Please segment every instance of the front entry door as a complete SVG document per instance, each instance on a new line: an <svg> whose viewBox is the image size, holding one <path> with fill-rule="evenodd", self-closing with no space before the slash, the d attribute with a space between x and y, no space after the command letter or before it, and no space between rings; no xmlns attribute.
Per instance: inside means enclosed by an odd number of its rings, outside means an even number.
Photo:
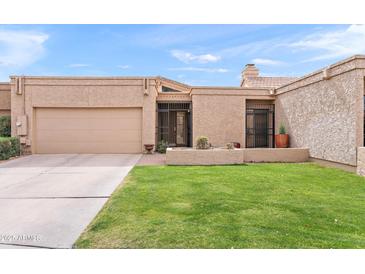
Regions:
<svg viewBox="0 0 365 274"><path fill-rule="evenodd" d="M246 148L259 148L272 147L273 125L273 116L270 117L269 110L267 109L248 109L246 113ZM270 121L271 118L271 123Z"/></svg>
<svg viewBox="0 0 365 274"><path fill-rule="evenodd" d="M176 145L179 146L185 146L187 145L187 141L186 122L186 112L177 112L176 115Z"/></svg>

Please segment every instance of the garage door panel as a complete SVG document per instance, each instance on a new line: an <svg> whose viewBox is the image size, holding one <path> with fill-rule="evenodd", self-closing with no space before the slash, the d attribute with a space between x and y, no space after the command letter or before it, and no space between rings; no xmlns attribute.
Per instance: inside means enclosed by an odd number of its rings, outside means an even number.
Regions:
<svg viewBox="0 0 365 274"><path fill-rule="evenodd" d="M124 142L137 142L140 144L139 140L141 139L141 132L137 130L117 130L119 131L111 130L92 130L88 131L82 130L59 130L58 132L47 130L38 130L39 134L38 139L37 137L38 142L47 142L51 140L54 142L105 142L115 142L116 140L120 140Z"/></svg>
<svg viewBox="0 0 365 274"><path fill-rule="evenodd" d="M136 108L98 109L96 108L37 108L35 111L36 115L35 128L36 153L140 153L142 149L142 108Z"/></svg>
<svg viewBox="0 0 365 274"><path fill-rule="evenodd" d="M60 118L41 118L37 119L37 129L40 130L103 130L101 129L110 130L141 130L141 119L131 118L129 119L124 117L119 119L112 119L88 118L88 119L73 117L68 118L70 119Z"/></svg>
<svg viewBox="0 0 365 274"><path fill-rule="evenodd" d="M110 143L108 144L95 142L81 143L76 142L70 143L65 143L61 146L53 142L51 143L43 143L42 146L38 149L37 153L53 153L58 154L56 153L66 154L71 153L69 154L78 153L101 153L105 154L124 153L134 153L141 150L140 145L135 143L131 144ZM90 151L90 147L94 147L92 151ZM121 152L115 152L119 150Z"/></svg>
<svg viewBox="0 0 365 274"><path fill-rule="evenodd" d="M89 108L90 111L86 111L85 112L86 108L38 108L38 110L41 110L37 115L38 118L61 118L59 119L67 118L65 119L72 118L94 118L111 119L115 118L120 119L121 117L121 110L123 110L123 118L142 118L142 113L140 108L109 108L111 109L105 108Z"/></svg>

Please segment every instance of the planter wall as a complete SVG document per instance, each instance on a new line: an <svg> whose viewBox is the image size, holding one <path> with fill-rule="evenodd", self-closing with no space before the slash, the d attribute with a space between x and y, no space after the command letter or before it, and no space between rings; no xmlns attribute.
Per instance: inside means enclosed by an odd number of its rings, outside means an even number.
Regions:
<svg viewBox="0 0 365 274"><path fill-rule="evenodd" d="M243 155L242 150L238 149L234 149L230 150L226 149L209 149L205 150L191 149L188 148L184 149L176 149L168 148L166 154L166 163L169 165L213 165L234 164L238 164L243 163Z"/></svg>
<svg viewBox="0 0 365 274"><path fill-rule="evenodd" d="M279 149L271 148L245 149L234 149L230 150L226 149L217 149L199 150L191 148L168 148L166 155L166 163L169 165L213 165L236 164L240 164L250 162L306 162L309 158L309 150L306 148L283 148Z"/></svg>

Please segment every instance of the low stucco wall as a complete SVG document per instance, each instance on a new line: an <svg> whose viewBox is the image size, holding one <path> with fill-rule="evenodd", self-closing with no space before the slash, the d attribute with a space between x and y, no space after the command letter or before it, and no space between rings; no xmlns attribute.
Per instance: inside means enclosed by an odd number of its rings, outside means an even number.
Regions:
<svg viewBox="0 0 365 274"><path fill-rule="evenodd" d="M306 148L295 148L273 149L234 149L230 150L226 149L217 149L199 150L191 148L181 149L176 149L168 148L166 155L166 163L169 165L213 165L236 164L241 164L247 162L304 162L308 161L309 155L309 150Z"/></svg>
<svg viewBox="0 0 365 274"><path fill-rule="evenodd" d="M357 150L357 174L363 176L365 176L365 147L358 147Z"/></svg>
<svg viewBox="0 0 365 274"><path fill-rule="evenodd" d="M308 161L309 157L309 149L305 148L284 148L280 149L272 148L259 148L255 149L243 149L244 157L244 162L304 162Z"/></svg>

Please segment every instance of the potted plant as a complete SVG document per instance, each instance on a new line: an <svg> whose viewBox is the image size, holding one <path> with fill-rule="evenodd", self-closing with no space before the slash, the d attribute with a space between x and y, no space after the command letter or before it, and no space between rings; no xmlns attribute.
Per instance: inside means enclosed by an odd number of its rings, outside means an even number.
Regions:
<svg viewBox="0 0 365 274"><path fill-rule="evenodd" d="M289 145L289 135L287 134L285 126L282 124L281 123L279 130L279 134L275 135L275 142L276 148L287 148Z"/></svg>

